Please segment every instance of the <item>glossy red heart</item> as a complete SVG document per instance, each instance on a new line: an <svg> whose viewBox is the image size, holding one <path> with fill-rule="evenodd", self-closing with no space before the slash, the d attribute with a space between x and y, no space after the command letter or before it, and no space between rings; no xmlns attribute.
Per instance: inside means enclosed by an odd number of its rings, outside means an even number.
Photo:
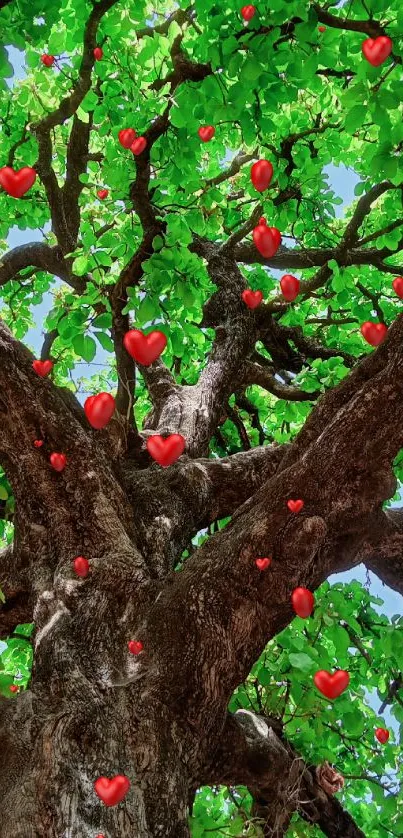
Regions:
<svg viewBox="0 0 403 838"><path fill-rule="evenodd" d="M48 67L52 66L55 60L54 56L52 55L43 54L41 57L41 61L44 65Z"/></svg>
<svg viewBox="0 0 403 838"><path fill-rule="evenodd" d="M332 674L327 671L322 671L317 672L314 676L314 683L319 691L328 698L333 699L341 695L344 690L348 687L350 679L349 673L342 670L337 670Z"/></svg>
<svg viewBox="0 0 403 838"><path fill-rule="evenodd" d="M297 513L301 511L304 505L304 501L302 499L292 500L291 499L287 501L287 505L289 510L294 513Z"/></svg>
<svg viewBox="0 0 403 838"><path fill-rule="evenodd" d="M260 571L264 571L265 570L270 566L271 562L271 558L265 557L267 558L259 558L255 560L255 563L257 567Z"/></svg>
<svg viewBox="0 0 403 838"><path fill-rule="evenodd" d="M268 188L273 176L273 166L268 160L259 160L252 165L251 170L251 180L256 190L262 192Z"/></svg>
<svg viewBox="0 0 403 838"><path fill-rule="evenodd" d="M67 459L65 455L61 453L52 453L50 456L50 463L54 470L58 472L62 472L67 464Z"/></svg>
<svg viewBox="0 0 403 838"><path fill-rule="evenodd" d="M128 129L123 129L119 131L118 136L119 142L124 148L129 149L133 143L136 137L136 131L131 128L126 128Z"/></svg>
<svg viewBox="0 0 403 838"><path fill-rule="evenodd" d="M84 404L84 411L87 418L92 427L96 429L102 429L107 425L114 413L116 406L114 397L110 394L104 392L99 394L88 397Z"/></svg>
<svg viewBox="0 0 403 838"><path fill-rule="evenodd" d="M10 685L9 688L10 692L14 693L18 692L19 688L17 685Z"/></svg>
<svg viewBox="0 0 403 838"><path fill-rule="evenodd" d="M139 136L141 137L136 138L130 147L130 148L134 155L139 155L143 152L147 145L147 141L145 137L143 136Z"/></svg>
<svg viewBox="0 0 403 838"><path fill-rule="evenodd" d="M383 728L377 728L375 731L375 736L378 741L382 744L384 744L388 741L390 734L388 730Z"/></svg>
<svg viewBox="0 0 403 838"><path fill-rule="evenodd" d="M106 198L108 196L109 192L109 190L105 189L99 189L97 192L97 196L102 200Z"/></svg>
<svg viewBox="0 0 403 838"><path fill-rule="evenodd" d="M103 55L103 51L101 47L95 47L93 51L94 58L97 60L98 60L102 59Z"/></svg>
<svg viewBox="0 0 403 838"><path fill-rule="evenodd" d="M211 140L213 137L215 133L215 129L214 127L210 125L211 126L201 126L198 130L198 134L200 138L203 142L207 142Z"/></svg>
<svg viewBox="0 0 403 838"><path fill-rule="evenodd" d="M148 451L152 458L163 467L167 467L175 462L181 455L185 448L186 442L183 436L179 434L173 434L165 438L160 435L154 435L148 438L146 445Z"/></svg>
<svg viewBox="0 0 403 838"><path fill-rule="evenodd" d="M296 277L292 275L287 274L282 277L280 281L280 285L283 297L288 301L293 301L298 295L300 287L300 281Z"/></svg>
<svg viewBox="0 0 403 838"><path fill-rule="evenodd" d="M242 298L245 303L249 309L254 309L258 307L262 301L263 295L260 290L254 291L247 289L242 292Z"/></svg>
<svg viewBox="0 0 403 838"><path fill-rule="evenodd" d="M19 171L15 171L9 166L0 168L0 186L10 195L15 198L21 198L32 186L36 179L36 171L30 167L22 167Z"/></svg>
<svg viewBox="0 0 403 838"><path fill-rule="evenodd" d="M125 775L117 775L110 779L103 776L99 777L94 783L94 788L96 793L106 806L114 806L121 802L125 797L130 787L130 781Z"/></svg>
<svg viewBox="0 0 403 838"><path fill-rule="evenodd" d="M367 38L362 44L362 52L371 65L378 66L383 63L390 54L392 50L393 46L392 40L386 36L380 36L375 39Z"/></svg>
<svg viewBox="0 0 403 838"><path fill-rule="evenodd" d="M158 359L164 350L167 344L167 339L164 333L158 330L155 330L146 335L140 330L131 330L124 335L123 343L126 350L138 363L143 365L148 366Z"/></svg>
<svg viewBox="0 0 403 838"><path fill-rule="evenodd" d="M256 8L252 5L247 5L241 8L241 15L245 21L249 21L254 17L256 10Z"/></svg>
<svg viewBox="0 0 403 838"><path fill-rule="evenodd" d="M85 558L81 556L75 558L73 562L73 566L76 573L80 577L84 578L88 575L89 571L89 561Z"/></svg>
<svg viewBox="0 0 403 838"><path fill-rule="evenodd" d="M403 299L403 277L397 277L392 281L392 286L395 292L399 298Z"/></svg>
<svg viewBox="0 0 403 838"><path fill-rule="evenodd" d="M49 374L53 367L53 363L49 360L42 361L38 360L33 360L32 366L35 372L41 377L45 377Z"/></svg>
<svg viewBox="0 0 403 838"><path fill-rule="evenodd" d="M326 27L324 26L319 26L318 29L318 31L322 33L326 31Z"/></svg>
<svg viewBox="0 0 403 838"><path fill-rule="evenodd" d="M43 440L35 440L34 443L33 443L36 448L39 448L43 446L44 442Z"/></svg>
<svg viewBox="0 0 403 838"><path fill-rule="evenodd" d="M133 640L128 642L128 648L131 653L135 655L138 655L143 649L143 645L141 641L133 641Z"/></svg>
<svg viewBox="0 0 403 838"><path fill-rule="evenodd" d="M387 336L388 329L385 324L379 323L375 323L368 321L361 325L360 330L364 338L369 344L373 346L377 346L381 344Z"/></svg>
<svg viewBox="0 0 403 838"><path fill-rule="evenodd" d="M314 605L314 597L310 590L303 587L294 588L291 599L295 613L302 618L306 618L311 615Z"/></svg>
<svg viewBox="0 0 403 838"><path fill-rule="evenodd" d="M281 235L279 230L273 227L269 227L264 223L259 223L259 225L253 229L253 239L256 247L264 258L270 258L275 255L281 243Z"/></svg>

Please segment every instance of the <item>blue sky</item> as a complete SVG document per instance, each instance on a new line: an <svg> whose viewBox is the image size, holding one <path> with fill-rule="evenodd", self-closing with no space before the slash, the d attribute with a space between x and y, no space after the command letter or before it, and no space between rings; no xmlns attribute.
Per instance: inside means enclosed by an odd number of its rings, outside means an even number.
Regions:
<svg viewBox="0 0 403 838"><path fill-rule="evenodd" d="M330 164L324 170L328 176L330 185L334 192L343 200L343 204L335 207L336 217L342 217L346 206L354 199L354 189L359 179L354 171L343 166L336 167ZM383 585L373 574L369 574L371 586L371 593L384 599L384 606L376 606L380 613L385 613L390 619L394 614L403 614L403 597ZM36 326L27 333L24 342L39 356L43 340L42 328L44 320L52 305L52 295L48 292L44 297L42 303L34 308ZM42 233L38 230L20 230L16 227L12 227L7 238L10 248L31 241L42 239ZM25 74L24 63L24 53L11 46L7 47L10 61L14 69L14 77L8 80L10 89L18 79L23 78ZM95 365L106 364L108 354L98 347L96 356L92 365L82 364L77 366L73 376L75 381L82 376L89 376L100 368ZM329 581L349 581L355 578L365 585L366 579L366 570L362 565L353 570L339 575L330 577ZM82 394L80 398L81 402L88 394ZM283 272L272 272L280 275ZM339 5L344 5L343 0Z"/></svg>

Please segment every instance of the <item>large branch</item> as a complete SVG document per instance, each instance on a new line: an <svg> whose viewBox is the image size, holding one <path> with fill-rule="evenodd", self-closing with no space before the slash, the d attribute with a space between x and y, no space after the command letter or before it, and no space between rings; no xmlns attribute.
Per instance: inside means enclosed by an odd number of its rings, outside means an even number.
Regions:
<svg viewBox="0 0 403 838"><path fill-rule="evenodd" d="M286 833L293 812L298 811L303 818L312 824L316 824L328 838L365 838L364 834L338 800L321 785L321 773L313 771L282 736L281 722L244 710L239 710L234 714L228 714L214 758L202 777L202 783L210 785L246 786L255 800L252 815L263 821L262 827L265 838L282 838Z"/></svg>
<svg viewBox="0 0 403 838"><path fill-rule="evenodd" d="M21 270L31 266L57 276L70 285L79 293L82 293L85 288L85 282L83 278L72 275L69 264L64 258L61 249L57 246L52 247L43 242L33 242L18 246L0 256L0 285L3 285L14 278Z"/></svg>
<svg viewBox="0 0 403 838"><path fill-rule="evenodd" d="M396 483L391 464L403 444L403 429L400 419L403 403L401 372L403 365L403 315L390 327L387 350L382 346L372 354L372 374L357 381L356 370L348 376L356 382L350 400L341 403L330 415L319 436L307 441L297 460L287 466L287 453L273 477L235 512L229 525L212 537L188 559L181 573L176 575L170 588L163 591L150 612L148 625L149 639L158 633L158 626L164 621L167 641L159 651L168 661L177 654L185 634L189 651L195 644L195 626L208 616L203 651L197 664L190 653L184 662L181 683L167 676L166 699L180 700L183 711L203 725L212 702L224 708L233 690L248 673L269 639L288 624L292 617L290 598L293 588L303 585L314 591L328 575L360 561L359 550L365 540L371 517L394 492ZM272 556L272 564L268 572L260 575L253 560L258 556ZM303 498L304 512L293 516L287 507L288 498ZM204 680L200 674L212 668L215 678ZM317 407L311 413L314 424Z"/></svg>

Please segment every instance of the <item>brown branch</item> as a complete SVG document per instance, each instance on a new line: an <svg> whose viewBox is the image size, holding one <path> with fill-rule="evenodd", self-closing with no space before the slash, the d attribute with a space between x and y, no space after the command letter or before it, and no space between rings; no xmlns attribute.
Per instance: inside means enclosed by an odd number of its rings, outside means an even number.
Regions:
<svg viewBox="0 0 403 838"><path fill-rule="evenodd" d="M258 364L250 362L246 362L240 372L241 379L243 385L248 385L256 384L277 397L288 401L309 401L313 402L320 394L320 390L310 393L306 392L298 388L282 384L266 369Z"/></svg>
<svg viewBox="0 0 403 838"><path fill-rule="evenodd" d="M365 218L369 213L374 202L384 193L391 189L402 188L396 186L389 181L385 181L374 186L358 200L357 205L354 211L351 219L346 226L340 245L340 251L347 251L358 243L358 232Z"/></svg>

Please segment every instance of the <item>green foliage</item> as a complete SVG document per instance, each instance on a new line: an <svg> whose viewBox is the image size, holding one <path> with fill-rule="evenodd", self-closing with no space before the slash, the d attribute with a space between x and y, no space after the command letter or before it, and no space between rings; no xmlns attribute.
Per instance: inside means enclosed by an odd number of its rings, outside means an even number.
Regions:
<svg viewBox="0 0 403 838"><path fill-rule="evenodd" d="M168 131L151 148L152 201L166 223L165 234L153 237L151 254L142 262L143 276L128 292L124 310L137 328L159 327L169 338L163 358L180 383L195 384L204 366L215 332L201 326L204 305L215 290L202 259L187 249L195 234L223 242L249 218L257 196L250 179L250 163L219 185L213 182L239 150L272 160L275 168L272 187L260 196L263 214L284 233L283 243L304 249L336 247L362 193L386 178L397 184L403 181L401 64L372 67L360 55L364 34L330 26L321 35L314 6L309 0L261 0L255 17L244 31L239 15L240 1L194 0L198 26L187 26L182 44L191 60L210 64L214 72L198 84L184 83L175 90ZM92 124L90 151L93 156L82 179L80 239L71 257L75 275L85 283L82 296L44 272L27 270L0 288L1 315L20 340L38 319L35 309L49 293L53 304L42 328L58 332L52 351L58 360L52 375L56 384L74 389L70 374L84 362L85 373L76 383L81 393L115 392L117 381L109 302L101 315L94 310L135 254L144 233L128 194L135 177L135 160L116 142L119 129L132 125L139 135L166 109L169 85L154 85L171 71L170 49L182 28L174 21L166 33L138 39L134 32L153 20L155 3L139 0L112 8L98 30L105 58L95 64L92 86L78 109L79 120ZM373 606L378 603L357 582L322 586L317 593L315 614L307 622L298 618L268 646L245 683L235 693L229 706L265 711L282 719L291 744L310 762L331 761L348 779L340 798L369 838L403 834L403 801L397 790L403 776L398 747L403 733L403 708L396 700L391 707L393 730L387 746L374 743L374 727L387 724L373 709L387 697L390 682L403 670L402 618L387 621ZM292 440L306 421L318 394L338 384L349 373L345 354L355 359L373 350L361 338L359 324L382 313L388 326L403 308L391 287L392 275L372 266L344 266L332 259L330 279L312 295L303 295L278 318L281 325L302 328L304 336L334 352L327 360L308 353L292 384L312 396L312 401L285 401L254 385L241 398L232 396L228 411L211 442L210 455L219 457L241 450L244 429L251 445ZM14 148L14 168L36 164L39 147L27 127L57 106L69 92L80 63L84 27L93 5L87 0L19 0L0 9L0 113L8 116L1 126L1 167ZM197 838L213 833L260 838L262 831L250 818L251 798L245 789L202 789L197 794L191 832ZM18 202L0 191L0 261L11 226L35 231L50 222L49 206L39 179L24 199ZM32 660L30 630L20 626L0 655L0 693L9 697L12 682L27 686ZM373 16L387 28L397 57L403 57L403 10L400 0L370 0L347 4L350 19ZM395 189L380 197L360 228L360 238L373 236L401 217L401 193ZM351 688L330 704L314 690L312 675L319 669L347 668L351 674ZM324 170L331 164L354 169L359 178L352 204L339 218L340 197L332 190ZM6 476L0 471L0 539L4 545L12 542L14 501ZM278 281L267 267L239 265L251 289L261 289L266 301L278 295ZM72 123L66 121L52 131L53 163L59 183L66 175L66 147ZM400 227L371 240L373 247L390 249L387 265L399 265ZM8 88L12 70L5 47L9 43L24 51L27 76ZM135 411L140 426L152 406L141 375L137 376ZM294 816L288 832L290 838L321 834ZM213 142L202 145L196 132L201 124L216 126ZM292 150L293 172L281 146L286 137L302 133ZM302 197L275 203L276 194L285 189L300 188ZM42 67L40 54L55 53L62 71ZM165 0L163 14L188 7L188 0ZM102 370L92 366L98 345L109 355ZM225 519L194 538L192 547L200 545ZM291 38L283 38L281 27L298 18ZM403 455L396 457L395 475L403 483ZM108 200L100 202L95 194L101 185L109 189ZM270 363L270 353L259 343L258 352ZM304 269L303 280L312 279L315 269ZM343 16L347 8L331 7L332 13ZM47 233L48 242L56 244L54 233ZM347 83L344 72L354 71ZM262 24L268 31L256 34Z"/></svg>

